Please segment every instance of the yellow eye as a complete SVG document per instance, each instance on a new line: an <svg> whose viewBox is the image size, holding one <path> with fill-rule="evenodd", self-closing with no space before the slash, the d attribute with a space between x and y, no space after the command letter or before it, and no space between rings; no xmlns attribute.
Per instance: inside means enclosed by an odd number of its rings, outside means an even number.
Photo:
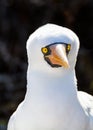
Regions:
<svg viewBox="0 0 93 130"><path fill-rule="evenodd" d="M67 51L70 51L71 49L71 45L69 43L66 48Z"/></svg>
<svg viewBox="0 0 93 130"><path fill-rule="evenodd" d="M45 47L41 49L44 54L48 53L48 48Z"/></svg>

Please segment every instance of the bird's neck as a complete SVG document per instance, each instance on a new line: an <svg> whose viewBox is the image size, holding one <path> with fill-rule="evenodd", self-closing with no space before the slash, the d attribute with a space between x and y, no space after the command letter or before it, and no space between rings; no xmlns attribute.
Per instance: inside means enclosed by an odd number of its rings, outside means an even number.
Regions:
<svg viewBox="0 0 93 130"><path fill-rule="evenodd" d="M34 94L35 95L41 95L49 93L53 93L52 94L54 93L54 95L56 94L60 94L64 96L66 95L69 99L72 95L72 98L77 95L77 86L75 73L74 69L73 71L68 71L68 73L61 77L62 76L58 76L58 77L53 75L53 77L50 73L50 75L44 74L40 72L33 72L28 69L27 76L27 91L26 95L28 95L28 97Z"/></svg>

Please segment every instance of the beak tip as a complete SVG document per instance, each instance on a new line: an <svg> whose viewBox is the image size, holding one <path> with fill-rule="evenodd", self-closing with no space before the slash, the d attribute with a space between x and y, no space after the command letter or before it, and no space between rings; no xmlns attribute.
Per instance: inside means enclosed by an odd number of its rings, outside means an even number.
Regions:
<svg viewBox="0 0 93 130"><path fill-rule="evenodd" d="M70 67L68 63L68 66L65 68L69 69Z"/></svg>
<svg viewBox="0 0 93 130"><path fill-rule="evenodd" d="M65 62L65 64L63 66L64 68L69 69L70 67L69 63Z"/></svg>

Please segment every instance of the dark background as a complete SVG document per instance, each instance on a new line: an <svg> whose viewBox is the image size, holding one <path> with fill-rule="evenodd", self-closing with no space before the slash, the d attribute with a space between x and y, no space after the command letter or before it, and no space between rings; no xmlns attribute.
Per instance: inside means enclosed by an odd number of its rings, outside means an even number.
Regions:
<svg viewBox="0 0 93 130"><path fill-rule="evenodd" d="M71 29L79 36L81 45L81 48L79 52L78 60L76 68L77 73L78 85L79 90L82 90L87 92L93 95L93 0L83 0L85 1L79 0L0 0L0 130L6 130L6 128L7 122L10 116L24 97L26 89L26 78L27 62L26 47L25 49L26 43L26 41L31 33L40 26L47 23L53 23L67 27Z"/></svg>

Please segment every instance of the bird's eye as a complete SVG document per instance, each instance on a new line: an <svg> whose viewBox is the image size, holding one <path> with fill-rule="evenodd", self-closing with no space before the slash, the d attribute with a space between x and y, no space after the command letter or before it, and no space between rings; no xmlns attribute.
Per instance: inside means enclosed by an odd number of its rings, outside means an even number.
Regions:
<svg viewBox="0 0 93 130"><path fill-rule="evenodd" d="M48 53L48 49L49 48L45 47L41 49L44 54L47 54Z"/></svg>
<svg viewBox="0 0 93 130"><path fill-rule="evenodd" d="M67 44L66 49L66 50L68 53L71 49L71 45L69 44Z"/></svg>

